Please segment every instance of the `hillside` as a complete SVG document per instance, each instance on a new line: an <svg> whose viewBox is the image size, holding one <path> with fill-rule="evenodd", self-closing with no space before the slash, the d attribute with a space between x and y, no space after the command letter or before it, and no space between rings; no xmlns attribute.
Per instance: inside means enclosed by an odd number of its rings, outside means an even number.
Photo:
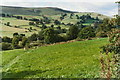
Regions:
<svg viewBox="0 0 120 80"><path fill-rule="evenodd" d="M88 19L83 23L81 24L85 25L85 26L94 24L94 22L98 21L96 20L95 20L97 16L100 20L101 20L105 18L109 18L109 17L98 13L90 12L75 12L64 10L59 8L51 7L32 8L28 7L30 8L24 7L19 7L5 6L0 6L1 7L2 7L2 13L7 14L11 14L15 16L21 16L28 19L34 19L32 18L41 19L39 20L44 19L43 15L47 17L50 21L51 19L51 23L47 24L46 25L46 26L50 26L50 25L54 24L54 26L55 28L59 26L57 25L55 25L54 22L54 20L58 20L62 23L65 23L60 25L60 27L63 29L69 29L70 26L68 25L63 25L65 24L69 24L69 23L73 24L77 24L76 23L81 21L83 19L77 19L76 15L77 16L80 16L78 17L85 15L90 15L92 18L91 19ZM37 32L42 29L39 27L43 26L40 24L36 26L40 26L38 27L37 27L33 25L29 25L29 21L30 22L32 21L22 19L22 20L14 18L15 17L4 17L0 19L1 20L0 25L2 25L2 29L4 30L0 30L0 34L1 33L3 34L1 35L0 36L4 37L2 36L7 36L12 37L13 33L17 32L19 33L23 33L27 35L28 37L31 33L32 34ZM31 26L34 29L36 29L36 31L32 31L30 33L28 30ZM61 13L65 14L66 12L66 15L62 21L60 18L62 15ZM6 26L7 22L10 22L10 24L12 27L12 29L10 26ZM74 14L71 19L70 17L73 12ZM15 26L17 26L20 28L15 28ZM11 28L7 28L8 27L9 27ZM93 20L92 17L93 18L94 18Z"/></svg>
<svg viewBox="0 0 120 80"><path fill-rule="evenodd" d="M7 51L3 51L2 56L3 74L3 78L41 78L39 77L46 78L99 78L99 72L100 70L99 61L100 47L106 44L107 44L107 39L95 39L97 40L82 41L72 42L74 43L59 44L50 46L46 46L40 47L36 49L32 49L25 51L23 49Z"/></svg>
<svg viewBox="0 0 120 80"><path fill-rule="evenodd" d="M62 13L75 13L79 15L82 15L85 14L83 15L88 14L94 15L95 14L97 16L101 15L101 17L106 18L110 18L108 16L97 13L89 12L77 12L65 10L59 8L53 7L36 7L32 8L24 7L18 7L6 6L0 6L0 9L2 7L2 13L4 13L16 15L30 15L34 16L45 15L51 15L49 16L54 15L58 15Z"/></svg>
<svg viewBox="0 0 120 80"><path fill-rule="evenodd" d="M32 19L35 18L40 20L45 18L43 17L46 16L51 22L48 24L46 24L47 27L52 26L50 25L54 24L54 28L58 27L58 25L55 25L54 22L55 20L59 20L61 23L65 23L60 25L59 25L62 29L66 29L68 30L70 26L71 25L66 25L70 23L72 24L76 24L78 22L82 21L82 19L77 19L76 15L77 16L80 16L78 17L85 15L90 15L91 17L90 19L86 19L84 23L81 23L85 26L92 25L98 20L95 20L97 16L100 20L101 20L105 18L109 18L109 17L98 13L90 12L74 12L61 9L60 8L50 7L33 8L21 7L4 6L1 6L0 7L2 7L2 13L7 14L11 14L15 16L21 16L28 19ZM37 27L34 25L29 25L30 20L28 20L22 19L22 20L14 18L15 17L5 17L1 18L1 20L0 25L2 25L2 30L0 30L0 33L2 33L1 37L6 36L12 37L13 33L17 32L21 34L22 33L27 34L25 35L29 36L34 33L38 33L38 31L40 31L42 26L41 24L37 25L39 27ZM65 14L66 12L66 16L62 20L60 19L63 14ZM33 27L31 28L36 30L31 31L27 30L31 27ZM7 22L11 22L10 23L11 26L6 26ZM74 14L71 19L70 17L73 12ZM18 26L18 28L17 28L14 26ZM92 19L93 18L95 19Z"/></svg>
<svg viewBox="0 0 120 80"><path fill-rule="evenodd" d="M18 7L6 6L0 6L1 7L2 7L2 12L5 13L16 15L32 15L36 16L34 15L38 16L39 15L44 15L42 14L47 15L55 15L63 13L74 13L74 12L61 9L60 8L50 7L36 8L32 8L22 7Z"/></svg>

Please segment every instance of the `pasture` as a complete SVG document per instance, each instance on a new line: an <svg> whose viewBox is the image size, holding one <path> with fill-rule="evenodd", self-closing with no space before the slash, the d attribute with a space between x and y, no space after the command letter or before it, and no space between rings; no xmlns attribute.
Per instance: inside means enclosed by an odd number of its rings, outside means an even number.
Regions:
<svg viewBox="0 0 120 80"><path fill-rule="evenodd" d="M20 49L5 51L2 52L2 58L3 74L3 78L99 78L100 68L99 56L100 54L100 47L108 43L106 38L101 38L103 39L99 39L84 41L78 41L69 43L52 45L48 46L43 46L35 49L31 49L27 50Z"/></svg>

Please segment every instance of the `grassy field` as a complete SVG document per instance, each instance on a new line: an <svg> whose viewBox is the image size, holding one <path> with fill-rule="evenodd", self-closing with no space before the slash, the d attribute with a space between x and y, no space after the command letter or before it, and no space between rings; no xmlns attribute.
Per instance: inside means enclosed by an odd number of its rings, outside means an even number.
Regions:
<svg viewBox="0 0 120 80"><path fill-rule="evenodd" d="M29 23L30 21L25 20L21 20L14 18L7 18L3 17L1 21L2 21L1 27L3 28L0 30L0 36L3 36L1 37L5 36L12 37L13 33L18 32L19 34L23 33L27 35L25 36L30 36L32 34L37 32L41 30L40 27L32 26L29 25ZM76 20L76 16L74 14L73 19L70 19L70 14L68 14L65 18L65 19L61 21L60 19L60 21L66 24L69 23L75 24L79 21L81 20L77 19ZM42 17L40 16L34 16L24 15L20 15L28 18L38 18L38 19ZM88 20L82 25L89 25L94 23L94 20ZM61 15L52 15L54 16L49 16L49 18L54 19L58 19L58 21ZM62 29L65 28L63 29L67 29L71 26L60 25ZM36 29L38 31L34 31L30 32L26 29L30 29L28 28L32 27L32 29ZM10 25L13 27L11 27L4 25L2 25L8 23L6 22L10 22ZM46 26L50 26L55 23L49 23L51 24L46 24ZM84 15L82 13L80 14L80 12L78 15ZM19 26L19 28L15 28L15 26ZM58 25L53 26L56 27L58 27ZM38 25L41 26L43 25ZM27 34L26 32L27 30Z"/></svg>
<svg viewBox="0 0 120 80"><path fill-rule="evenodd" d="M19 32L17 33L22 34L26 34L26 36L29 36L34 33L37 33L37 31L34 31L30 32L27 30L23 28L23 29L18 28L10 27L3 25L2 24L0 31L0 36L4 37L3 36L13 37L13 33ZM26 31L28 32L25 32Z"/></svg>
<svg viewBox="0 0 120 80"><path fill-rule="evenodd" d="M34 26L30 26L29 23L29 21L16 19L17 18L5 18L5 17L1 19L2 23L3 24L0 23L1 26L0 27L1 28L0 31L0 36L3 36L1 37L5 36L12 37L13 35L13 33L18 32L20 34L26 34L26 36L29 36L34 33L37 33L39 31L34 31L30 32L27 30L28 28L32 27L32 29L40 30L40 28ZM4 25L5 23L9 22L10 22L10 24L12 27ZM15 28L14 26L19 26L19 28ZM25 29L26 27L27 29ZM26 31L27 31L27 32L26 33Z"/></svg>
<svg viewBox="0 0 120 80"><path fill-rule="evenodd" d="M70 43L63 44L59 44L48 46L46 46L40 47L36 49L32 49L25 51L22 49L17 50L3 51L2 56L3 73L3 77L6 78L41 78L39 77L46 78L97 78L99 77L100 67L99 57L100 53L100 47L108 43L107 40L108 39L94 39L96 40L82 41L78 41Z"/></svg>

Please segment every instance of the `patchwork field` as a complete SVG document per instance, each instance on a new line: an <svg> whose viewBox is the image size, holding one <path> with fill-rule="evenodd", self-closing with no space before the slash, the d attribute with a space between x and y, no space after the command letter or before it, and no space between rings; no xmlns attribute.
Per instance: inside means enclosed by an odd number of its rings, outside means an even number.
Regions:
<svg viewBox="0 0 120 80"><path fill-rule="evenodd" d="M37 33L37 31L34 31L30 32L29 33L28 28L32 27L32 29L40 30L40 28L33 26L29 26L29 21L16 19L17 18L1 18L0 29L0 36L3 36L1 37L5 36L12 37L13 35L13 33L18 32L20 34L26 34L26 36L29 36L34 33ZM11 27L3 24L7 23L8 22L9 22L10 22ZM19 26L19 28L15 28L15 26Z"/></svg>
<svg viewBox="0 0 120 80"><path fill-rule="evenodd" d="M99 39L84 41L78 41L70 43L47 46L40 47L36 49L31 49L24 51L26 50L21 49L17 50L3 51L2 56L3 75L4 78L41 78L39 77L46 78L97 78L99 77L100 65L99 59L100 51L100 47L108 43L107 40L108 39L102 38L104 39Z"/></svg>
<svg viewBox="0 0 120 80"><path fill-rule="evenodd" d="M109 17L108 16L97 13L91 12L74 12L65 10L58 8L52 7L36 8L32 8L16 7L4 6L0 6L2 8L2 12L6 14L17 16L19 16L29 19L34 19L34 18L42 20L42 18L43 20L45 16L46 17L50 20L52 21L48 24L44 24L48 27L52 25L54 25L55 28L59 26L63 29L63 28L65 29L69 29L70 25L62 25L64 24L56 25L54 24L54 20L57 20L61 22L62 23L67 24L71 23L72 24L76 24L76 23L81 21L83 19L77 19L77 16L89 15L93 18L95 19L89 19L91 20L87 19L83 24L83 25L88 26L92 24L94 24L96 17L97 17L101 20L105 18L111 18ZM23 19L17 19L14 17L2 17L0 22L1 22L2 31L0 31L1 37L5 36L12 37L13 33L17 32L21 34L22 33L27 35L28 36L41 30L41 28L39 28L43 25L42 24L38 24L37 27L34 25L29 25L29 22L33 22L31 21ZM60 18L63 14L67 14L66 15L62 21ZM31 26L33 30L34 28L36 31L32 30L34 31L29 32L28 29L30 29ZM6 25L9 21L10 25L11 26L6 26L5 23ZM71 16L73 17L72 18L70 17L73 12L75 14ZM14 28L17 26L19 28ZM25 32L28 31L27 33ZM36 21L32 21L34 22Z"/></svg>

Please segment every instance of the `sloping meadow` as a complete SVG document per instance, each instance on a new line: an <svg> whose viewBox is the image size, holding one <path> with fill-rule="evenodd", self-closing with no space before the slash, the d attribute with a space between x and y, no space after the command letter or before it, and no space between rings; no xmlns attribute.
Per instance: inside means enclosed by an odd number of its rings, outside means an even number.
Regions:
<svg viewBox="0 0 120 80"><path fill-rule="evenodd" d="M2 53L2 57L3 63L2 61L3 67L3 78L99 78L100 68L99 56L100 54L100 47L108 43L107 40L108 39L96 39L94 40L83 41L79 41L63 44L59 44L48 46L38 47L40 48L26 50L26 51L22 49L16 50L5 51Z"/></svg>

